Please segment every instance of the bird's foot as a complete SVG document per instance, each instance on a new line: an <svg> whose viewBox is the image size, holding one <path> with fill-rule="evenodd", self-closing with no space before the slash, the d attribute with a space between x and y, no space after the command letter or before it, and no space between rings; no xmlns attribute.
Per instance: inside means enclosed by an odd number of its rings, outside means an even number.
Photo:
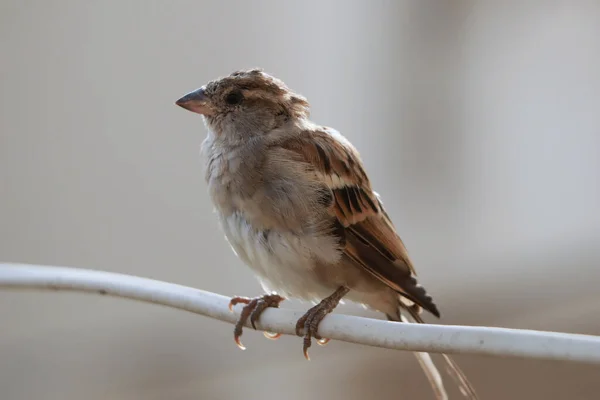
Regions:
<svg viewBox="0 0 600 400"><path fill-rule="evenodd" d="M230 311L233 311L234 306L241 303L245 305L235 326L234 331L234 338L235 342L240 349L245 349L244 345L241 342L240 338L243 332L243 327L249 317L252 328L256 329L255 323L266 308L271 307L278 308L280 302L284 300L284 298L276 294L266 294L257 298L238 297L234 297L230 300L229 307ZM270 339L277 339L282 334L274 333L264 332L265 336Z"/></svg>
<svg viewBox="0 0 600 400"><path fill-rule="evenodd" d="M324 299L318 304L310 309L297 321L296 328L296 334L299 336L304 337L303 344L303 349L304 357L309 361L308 349L311 345L312 339L314 337L320 345L325 345L330 339L322 338L318 333L318 327L320 323L328 313L332 312L337 306L342 298L348 293L349 289L345 287L341 287L330 296Z"/></svg>

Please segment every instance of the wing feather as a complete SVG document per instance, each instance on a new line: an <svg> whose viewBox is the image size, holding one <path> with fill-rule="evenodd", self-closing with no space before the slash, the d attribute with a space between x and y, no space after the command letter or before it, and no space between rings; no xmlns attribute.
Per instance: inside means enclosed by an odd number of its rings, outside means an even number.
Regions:
<svg viewBox="0 0 600 400"><path fill-rule="evenodd" d="M337 132L329 128L324 128L305 132L278 145L297 154L300 159L304 160L323 184L331 190L333 200L329 209L330 215L336 219L336 232L343 236L343 251L358 266L363 268L391 288L418 305L439 317L439 312L432 299L417 282L414 268L405 246L397 233L378 196L372 189L357 150Z"/></svg>

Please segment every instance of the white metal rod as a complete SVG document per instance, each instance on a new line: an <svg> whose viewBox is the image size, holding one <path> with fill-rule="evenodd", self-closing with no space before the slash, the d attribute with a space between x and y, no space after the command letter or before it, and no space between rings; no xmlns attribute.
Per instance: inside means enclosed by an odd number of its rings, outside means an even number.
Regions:
<svg viewBox="0 0 600 400"><path fill-rule="evenodd" d="M471 354L569 361L600 364L600 338L595 336L503 328L399 323L339 314L329 314L319 326L319 333L324 337L354 343L392 349L438 353ZM73 268L20 264L0 263L0 289L30 289L80 291L127 298L181 309L234 324L243 306L238 304L233 313L228 310L229 298L224 296L197 289L160 281L115 273ZM266 331L294 335L296 321L303 313L284 309L267 309L261 316L256 328Z"/></svg>

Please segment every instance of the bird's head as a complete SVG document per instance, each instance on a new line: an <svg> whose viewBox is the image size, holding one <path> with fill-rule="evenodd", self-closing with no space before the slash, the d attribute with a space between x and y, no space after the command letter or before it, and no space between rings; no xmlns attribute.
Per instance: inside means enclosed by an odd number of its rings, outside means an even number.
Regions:
<svg viewBox="0 0 600 400"><path fill-rule="evenodd" d="M177 100L176 104L190 111L203 115L209 129L216 135L237 136L247 137L267 133L294 120L309 118L309 104L304 97L291 91L282 81L264 72L260 68L251 70L237 71L228 76L211 81L198 89L189 93Z"/></svg>

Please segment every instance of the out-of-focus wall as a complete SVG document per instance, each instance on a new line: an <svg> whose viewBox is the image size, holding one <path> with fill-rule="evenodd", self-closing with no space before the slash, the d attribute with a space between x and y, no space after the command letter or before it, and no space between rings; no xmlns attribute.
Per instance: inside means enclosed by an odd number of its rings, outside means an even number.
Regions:
<svg viewBox="0 0 600 400"><path fill-rule="evenodd" d="M222 237L207 197L197 148L206 133L199 117L173 106L174 99L209 80L241 68L261 66L310 99L313 119L340 130L358 147L375 184L411 253L422 281L440 304L444 323L466 323L599 334L600 224L600 5L597 1L499 3L399 1L212 2L208 1L107 1L101 2L0 0L0 260L93 268L156 278L226 294L257 295L261 290L249 270L237 260ZM245 353L234 347L230 325L167 309L110 298L64 293L0 292L0 399L133 399L332 398L361 399L368 396L428 399L433 396L412 355L334 342L313 350L310 364L301 357L299 338L283 338L274 343L249 330L244 336ZM460 361L484 399L595 399L599 388L597 367L556 363L459 356ZM376 316L349 304L339 311Z"/></svg>

